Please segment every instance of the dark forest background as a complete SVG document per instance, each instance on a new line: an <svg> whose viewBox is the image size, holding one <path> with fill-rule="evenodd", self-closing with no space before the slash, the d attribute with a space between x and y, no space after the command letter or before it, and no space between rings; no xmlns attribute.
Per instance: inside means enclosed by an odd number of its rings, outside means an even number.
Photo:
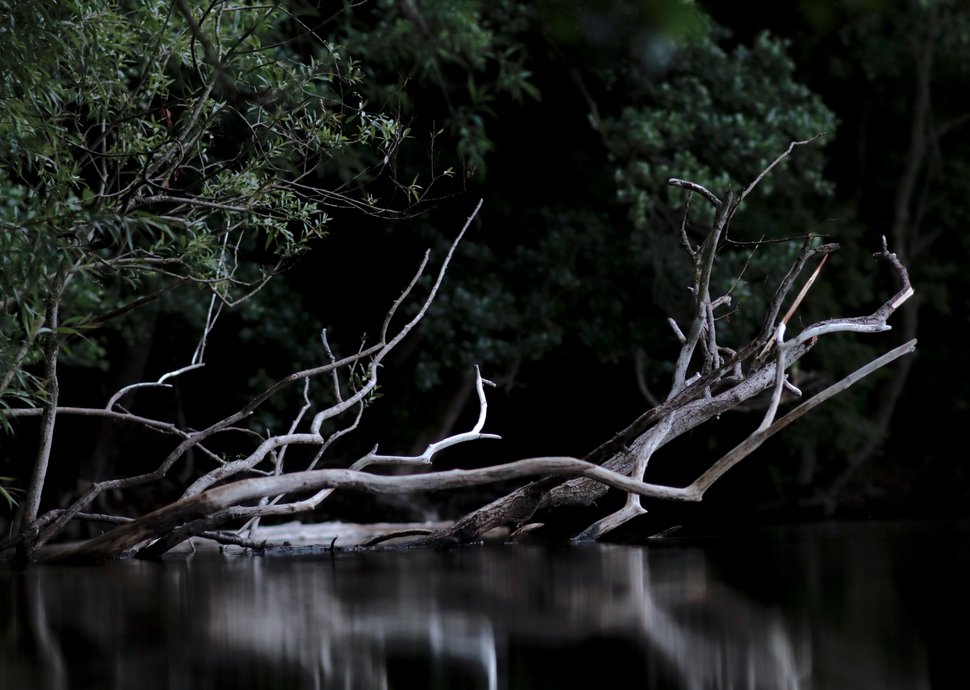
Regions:
<svg viewBox="0 0 970 690"><path fill-rule="evenodd" d="M803 322L870 311L893 288L872 257L883 236L908 267L916 293L886 334L837 338L818 347L800 364L799 385L813 391L916 334L919 351L858 385L767 444L721 482L692 516L775 518L966 515L970 501L964 432L970 395L962 359L967 336L970 142L970 7L958 1L849 0L776 2L426 0L284 3L300 21L281 28L295 54L309 58L316 49L300 26L339 45L362 69L356 95L410 128L386 165L365 168L349 153L322 174L378 199L393 214L332 208L327 230L254 300L223 316L209 343L207 368L181 378L172 393L139 392L127 407L200 426L237 407L257 389L321 358L319 332L325 327L336 352L354 352L363 333L374 333L428 246L440 256L480 197L485 202L426 320L382 371L382 385L359 430L334 450L332 465L347 462L379 441L384 452L409 452L472 424L477 414L473 365L493 381L486 429L504 438L446 451L439 467L470 467L536 455L584 455L665 395L677 344L665 320L686 310L689 263L677 238L684 196L664 186L671 175L694 180L716 190L741 189L793 141L823 136L798 150L741 208L717 267L722 290L737 282L729 329L741 343L757 327L763 297L784 273L799 243L752 243L819 233L841 245L803 305ZM60 369L62 405L102 405L112 390L185 365L204 321L204 294L176 291L97 329ZM45 507L54 507L85 482L156 463L169 444L148 432L66 417L57 426ZM728 414L656 456L646 479L684 483L757 424L758 410ZM425 497L376 507L371 499L338 500L327 510L359 517L448 515L483 498L480 493ZM25 483L37 421L20 420L0 438L0 473L9 489ZM259 426L282 429L301 400L298 391L259 412ZM5 166L18 155L7 147Z"/></svg>

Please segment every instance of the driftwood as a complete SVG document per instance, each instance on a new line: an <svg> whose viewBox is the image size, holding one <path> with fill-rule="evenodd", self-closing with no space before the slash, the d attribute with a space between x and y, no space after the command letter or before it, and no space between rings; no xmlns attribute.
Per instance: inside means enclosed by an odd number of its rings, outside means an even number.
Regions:
<svg viewBox="0 0 970 690"><path fill-rule="evenodd" d="M39 516L0 548L16 545L32 554L74 519L102 519L122 523L102 535L52 555L51 560L97 560L131 554L153 558L188 540L199 536L229 543L258 546L258 519L312 511L337 488L376 494L440 490L529 477L535 480L444 527L409 529L394 536L411 538L415 545L436 546L477 541L496 527L526 528L537 510L591 503L612 487L628 494L623 508L587 527L574 540L596 539L646 511L641 500L700 501L711 485L778 431L867 375L915 349L915 339L886 353L779 417L778 412L783 392L802 395L788 380L785 372L811 349L819 339L836 332L877 333L889 330L888 319L913 293L906 269L884 242L875 255L894 271L900 289L869 315L823 320L788 338L787 324L818 274L818 267L782 316L782 310L801 273L814 261L820 264L839 247L806 236L799 255L767 305L758 335L736 350L718 342L717 312L731 304L731 296L710 293L714 262L733 216L760 180L803 142L794 142L736 198L728 191L723 200L697 183L671 178L670 185L687 190L688 202L695 193L712 205L713 219L704 242L693 246L682 224L682 241L694 264L691 319L685 324L668 321L681 346L667 397L585 458L539 457L476 470L380 475L366 471L374 465L427 468L441 449L465 442L499 438L483 431L487 417L486 380L475 370L480 413L474 428L433 443L419 456L381 455L376 447L346 469L314 469L334 441L357 428L366 401L376 388L381 362L421 320L437 293L456 247L481 206L479 202L443 261L434 284L414 317L393 331L394 314L412 292L427 264L427 254L413 280L389 309L376 342L349 357L336 358L323 334L323 345L329 361L317 367L293 373L270 387L236 412L200 431L188 431L169 423L135 415L117 406L122 396L138 385L164 385L164 380L124 387L101 409L56 408L56 413L94 415L143 426L182 439L159 466L151 473L96 483L66 508ZM669 487L642 481L653 454L684 433L766 391L772 394L761 424L742 442L715 462L687 487ZM84 512L103 491L128 489L161 479L193 448L216 458L216 467L193 480L179 500L135 519L88 515ZM261 404L285 388L302 381L304 403L285 434L264 436L239 426ZM205 442L219 433L245 431L257 439L254 450L241 459L225 462L207 449ZM316 448L313 459L297 472L283 468L286 450L293 445ZM310 382L328 378L335 402L315 412ZM43 414L43 409L9 410L9 418ZM323 422L339 422L335 430L324 433ZM196 361L173 376L198 367ZM388 538L386 529L372 543ZM236 525L237 533L218 531Z"/></svg>

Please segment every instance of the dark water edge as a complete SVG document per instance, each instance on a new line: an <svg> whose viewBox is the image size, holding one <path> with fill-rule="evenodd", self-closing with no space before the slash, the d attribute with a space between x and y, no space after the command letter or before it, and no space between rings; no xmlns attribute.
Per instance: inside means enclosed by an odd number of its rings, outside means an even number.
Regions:
<svg viewBox="0 0 970 690"><path fill-rule="evenodd" d="M401 551L278 556L202 556L158 563L120 562L94 567L33 567L17 572L0 565L0 689L72 689L443 688L728 688L876 690L970 687L962 662L970 653L970 521L833 523L736 529L720 535L673 538L646 546L468 547L445 552Z"/></svg>

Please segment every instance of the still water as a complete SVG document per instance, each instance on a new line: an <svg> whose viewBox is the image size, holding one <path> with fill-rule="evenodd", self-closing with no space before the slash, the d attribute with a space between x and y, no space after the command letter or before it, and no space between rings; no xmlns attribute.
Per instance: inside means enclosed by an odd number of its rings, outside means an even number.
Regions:
<svg viewBox="0 0 970 690"><path fill-rule="evenodd" d="M970 571L970 523L855 523L751 529L728 536L671 540L647 546L473 547L444 552L408 551L284 557L202 556L159 563L125 562L96 567L34 567L20 573L0 568L0 686L3 690L92 689L118 690L435 688L465 690L531 688L727 688L876 690L970 687L967 674Z"/></svg>

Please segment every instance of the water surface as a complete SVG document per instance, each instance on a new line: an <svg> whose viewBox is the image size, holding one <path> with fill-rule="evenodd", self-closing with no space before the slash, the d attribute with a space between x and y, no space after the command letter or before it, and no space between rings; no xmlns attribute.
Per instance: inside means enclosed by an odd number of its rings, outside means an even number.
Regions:
<svg viewBox="0 0 970 690"><path fill-rule="evenodd" d="M970 651L967 623L970 575L970 526L965 523L859 523L753 529L727 537L676 539L649 546L472 547L443 552L419 551L327 554L310 557L222 557L211 555L158 563L124 562L95 567L32 567L22 573L0 568L0 689L226 689L539 688L728 688L876 690L970 687L959 665Z"/></svg>

